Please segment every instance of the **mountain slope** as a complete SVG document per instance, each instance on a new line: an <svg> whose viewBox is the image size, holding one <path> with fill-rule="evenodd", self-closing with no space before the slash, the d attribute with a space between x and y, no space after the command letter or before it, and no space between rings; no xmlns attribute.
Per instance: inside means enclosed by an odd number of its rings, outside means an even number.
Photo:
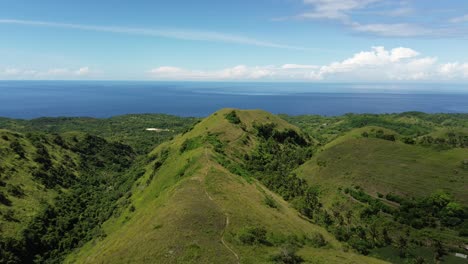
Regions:
<svg viewBox="0 0 468 264"><path fill-rule="evenodd" d="M42 258L60 259L65 253L99 230L99 223L105 215L114 209L113 204L119 197L118 191L131 173L129 168L136 157L130 147L117 143L110 143L101 138L83 133L46 134L42 133L32 133L20 134L0 129L0 193L1 197L0 208L0 263L28 263L35 259L40 263ZM109 186L117 190L109 190ZM124 175L125 170L130 171Z"/></svg>
<svg viewBox="0 0 468 264"><path fill-rule="evenodd" d="M316 183L334 187L341 186L359 185L376 196L378 192L384 194L392 192L405 196L420 197L434 192L439 189L443 189L451 193L460 201L468 204L468 171L464 169L462 165L464 158L468 156L468 149L454 149L442 151L438 151L418 146L414 146L392 141L370 138L349 138L330 147L317 155L313 159L302 166L299 174L310 175L310 180Z"/></svg>
<svg viewBox="0 0 468 264"><path fill-rule="evenodd" d="M365 126L345 133L323 146L315 156L295 170L298 176L320 189L320 196L325 208L331 215L328 230L333 233L340 239L360 251L396 263L406 263L406 261L415 261L418 257L431 264L435 259L444 263L461 263L453 254L457 252L464 252L462 245L468 243L466 232L468 225L468 192L468 168L467 163L468 148L450 147L440 148L440 144L434 145L415 144L413 140L402 143L400 134L392 130L374 126ZM373 241L377 237L383 236L383 229L387 237L378 242L358 243L359 239L364 238L368 241Z"/></svg>
<svg viewBox="0 0 468 264"><path fill-rule="evenodd" d="M289 133L296 135L301 131L279 118L262 111L234 111L230 109L225 109L215 113L198 124L190 131L177 137L172 141L161 145L148 156L149 160L145 175L138 180L132 191L132 205L118 217L112 218L103 225L106 236L88 243L67 258L66 262L95 263L194 263L272 263L272 256L282 256L279 251L286 252L289 246L301 247L299 254L308 261L312 261L315 257L328 263L379 263L380 261L343 251L341 243L337 241L324 229L308 221L279 196L271 192L260 182L238 165L245 156L251 155L261 142L255 129L257 125L273 124L278 131L297 131Z"/></svg>
<svg viewBox="0 0 468 264"><path fill-rule="evenodd" d="M42 203L51 203L58 193L59 189L68 187L77 175L76 166L77 158L72 151L65 149L54 142L58 137L42 135L31 135L27 137L21 134L15 133L5 130L0 130L0 195L1 199L0 206L1 224L0 228L2 236L7 237L16 237L24 228L27 222L31 220L36 214ZM66 166L67 174L57 179L54 174L60 167L60 170Z"/></svg>

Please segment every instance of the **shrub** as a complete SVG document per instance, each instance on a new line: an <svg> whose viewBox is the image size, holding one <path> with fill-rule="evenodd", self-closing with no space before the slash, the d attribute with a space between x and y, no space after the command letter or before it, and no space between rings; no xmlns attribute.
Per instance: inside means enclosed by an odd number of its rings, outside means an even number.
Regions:
<svg viewBox="0 0 468 264"><path fill-rule="evenodd" d="M363 239L356 237L354 237L348 241L348 244L358 252L361 254L365 255L369 254L370 250L372 247L372 245L367 241Z"/></svg>
<svg viewBox="0 0 468 264"><path fill-rule="evenodd" d="M181 153L195 149L201 146L201 138L197 137L193 138L190 138L185 140L182 144L180 148L180 153Z"/></svg>
<svg viewBox="0 0 468 264"><path fill-rule="evenodd" d="M229 113L225 115L225 117L230 123L235 124L240 124L241 122L241 121L234 110Z"/></svg>
<svg viewBox="0 0 468 264"><path fill-rule="evenodd" d="M277 203L272 196L268 195L266 195L264 199L264 203L271 208L278 208L278 204Z"/></svg>
<svg viewBox="0 0 468 264"><path fill-rule="evenodd" d="M301 263L304 261L301 257L296 254L297 250L296 248L290 245L286 245L281 248L279 253L273 256L272 260L277 263L290 264L296 264Z"/></svg>
<svg viewBox="0 0 468 264"><path fill-rule="evenodd" d="M466 227L462 228L459 232L459 236L466 237L468 237L468 227Z"/></svg>
<svg viewBox="0 0 468 264"><path fill-rule="evenodd" d="M389 194L386 194L385 198L389 201L395 202L401 204L404 200L403 198L397 195L392 193L387 193Z"/></svg>
<svg viewBox="0 0 468 264"><path fill-rule="evenodd" d="M10 145L10 148L21 158L25 158L25 151L22 145L17 141L13 141Z"/></svg>
<svg viewBox="0 0 468 264"><path fill-rule="evenodd" d="M327 245L327 242L321 233L315 232L315 234L314 232L310 238L311 245L317 248L323 247Z"/></svg>
<svg viewBox="0 0 468 264"><path fill-rule="evenodd" d="M265 229L261 227L246 227L242 229L241 229L239 233L237 235L239 241L243 244L249 245L260 244L268 244L266 237L266 233L267 233Z"/></svg>
<svg viewBox="0 0 468 264"><path fill-rule="evenodd" d="M10 206L11 204L11 202L6 196L3 192L0 192L0 204L7 205L5 206Z"/></svg>
<svg viewBox="0 0 468 264"><path fill-rule="evenodd" d="M20 186L12 185L7 185L7 192L13 196L17 197L21 197L24 196L24 193L21 187Z"/></svg>

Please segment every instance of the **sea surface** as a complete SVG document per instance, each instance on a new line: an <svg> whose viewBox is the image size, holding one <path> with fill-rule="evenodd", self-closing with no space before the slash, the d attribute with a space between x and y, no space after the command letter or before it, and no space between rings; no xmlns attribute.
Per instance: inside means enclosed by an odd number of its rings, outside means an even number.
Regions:
<svg viewBox="0 0 468 264"><path fill-rule="evenodd" d="M468 85L456 84L371 84L289 83L224 83L182 82L156 82L72 81L0 81L0 116L26 119L47 116L78 116L105 117L133 113L163 113L184 116L206 116L219 109L229 107L245 109L261 109L275 113L283 113L293 115L309 114L332 115L341 115L347 113L396 113L408 111L418 111L430 113L468 113Z"/></svg>

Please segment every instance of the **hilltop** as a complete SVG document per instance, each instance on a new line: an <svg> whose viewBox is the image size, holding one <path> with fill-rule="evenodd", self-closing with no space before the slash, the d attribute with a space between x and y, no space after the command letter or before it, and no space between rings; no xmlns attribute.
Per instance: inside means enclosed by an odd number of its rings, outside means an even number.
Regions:
<svg viewBox="0 0 468 264"><path fill-rule="evenodd" d="M102 261L116 263L129 261L144 262L154 261L164 263L211 263L216 262L239 263L263 263L270 262L272 257L288 244L294 243L300 245L302 254L306 258L311 255L328 262L341 262L341 257L349 258L349 263L379 261L361 257L355 254L342 252L342 245L325 230L301 217L294 208L280 196L274 193L258 180L247 175L236 162L245 155L250 155L260 143L255 127L272 123L277 131L295 131L300 134L299 129L279 118L263 111L235 111L231 109L225 109L215 113L196 125L188 132L167 143L162 144L148 156L154 160L147 165L146 173L137 183L133 191L132 199L133 209L117 218L112 219L105 224L106 238L89 243L66 260L70 262L98 262Z"/></svg>

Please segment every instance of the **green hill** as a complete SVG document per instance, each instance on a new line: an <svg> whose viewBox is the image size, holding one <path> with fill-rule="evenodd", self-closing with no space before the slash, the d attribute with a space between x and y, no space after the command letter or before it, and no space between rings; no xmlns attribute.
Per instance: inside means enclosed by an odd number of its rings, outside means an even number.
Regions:
<svg viewBox="0 0 468 264"><path fill-rule="evenodd" d="M20 134L0 129L0 216L0 252L0 263L31 262L35 254L45 254L49 256L51 250L56 250L59 244L67 240L67 234L72 237L82 239L99 227L99 223L93 222L106 210L112 210L111 204L117 200L103 192L104 180L109 184L106 188L125 180L123 171L128 169L135 160L135 155L130 147L117 143L110 143L101 138L87 134L79 133L52 134L34 133ZM73 225L78 222L86 223L86 227L80 228ZM80 241L67 241L72 249ZM62 245L62 254L66 252L68 246ZM35 244L42 244L37 248ZM81 200L86 196L86 201ZM93 214L89 217L86 213ZM99 202L99 208L95 207Z"/></svg>
<svg viewBox="0 0 468 264"><path fill-rule="evenodd" d="M45 118L30 120L0 119L0 140L0 263L298 263L434 263L465 263L454 256L468 241L468 198L466 190L468 186L467 115L408 113L384 115L348 115L337 117L305 116L278 116L259 110L223 109L201 120L160 115L130 115L105 119L77 118Z"/></svg>
<svg viewBox="0 0 468 264"><path fill-rule="evenodd" d="M333 233L340 235L341 229L363 227L369 229L377 223L388 232L391 240L396 241L401 237L416 242L405 250L409 257L423 256L428 261L433 260L434 241L442 241L455 252L464 251L460 248L468 242L467 238L461 235L466 228L466 206L468 202L468 167L465 162L468 155L468 148L455 148L441 149L437 147L418 145L400 142L401 135L391 130L372 126L351 130L325 145L314 157L296 170L297 174L320 189L322 201L327 209L332 215L333 223L328 229ZM404 263L404 259L398 257L397 245L392 243L392 247L371 250L370 254L393 262ZM449 255L442 259L448 263L463 263L458 259ZM341 240L353 243L352 236L343 236ZM379 135L392 135L392 137L375 137L377 131L383 131ZM458 213L450 212L451 204L458 208ZM349 223L340 222L347 218Z"/></svg>
<svg viewBox="0 0 468 264"><path fill-rule="evenodd" d="M317 155L300 169L300 173L305 176L310 175L309 179L315 183L322 184L327 188L346 187L357 185L362 187L376 197L378 192L382 194L393 193L408 197L421 197L439 190L444 190L454 195L456 199L466 204L468 203L468 170L463 168L464 159L468 156L468 149L461 148L439 151L418 146L408 145L403 143L371 138L354 138L350 137L330 147L326 146L326 150Z"/></svg>
<svg viewBox="0 0 468 264"><path fill-rule="evenodd" d="M134 262L141 263L268 263L283 248L290 246L301 248L300 256L309 261L316 259L331 263L343 263L343 258L348 260L344 263L380 262L377 260L363 257L350 252L344 252L341 244L322 228L308 221L278 195L270 191L257 179L244 175L237 175L232 172L243 170L230 163L252 152L259 143L255 126L265 124L275 124L276 129L282 131L288 129L299 130L277 117L262 111L234 111L226 109L215 113L198 124L190 131L159 147L151 153L150 157L156 159L146 166L146 173L135 185L131 199L134 206L124 214L105 223L104 228L107 235L104 239L92 241L67 258L67 262L93 263L97 262L114 263Z"/></svg>

